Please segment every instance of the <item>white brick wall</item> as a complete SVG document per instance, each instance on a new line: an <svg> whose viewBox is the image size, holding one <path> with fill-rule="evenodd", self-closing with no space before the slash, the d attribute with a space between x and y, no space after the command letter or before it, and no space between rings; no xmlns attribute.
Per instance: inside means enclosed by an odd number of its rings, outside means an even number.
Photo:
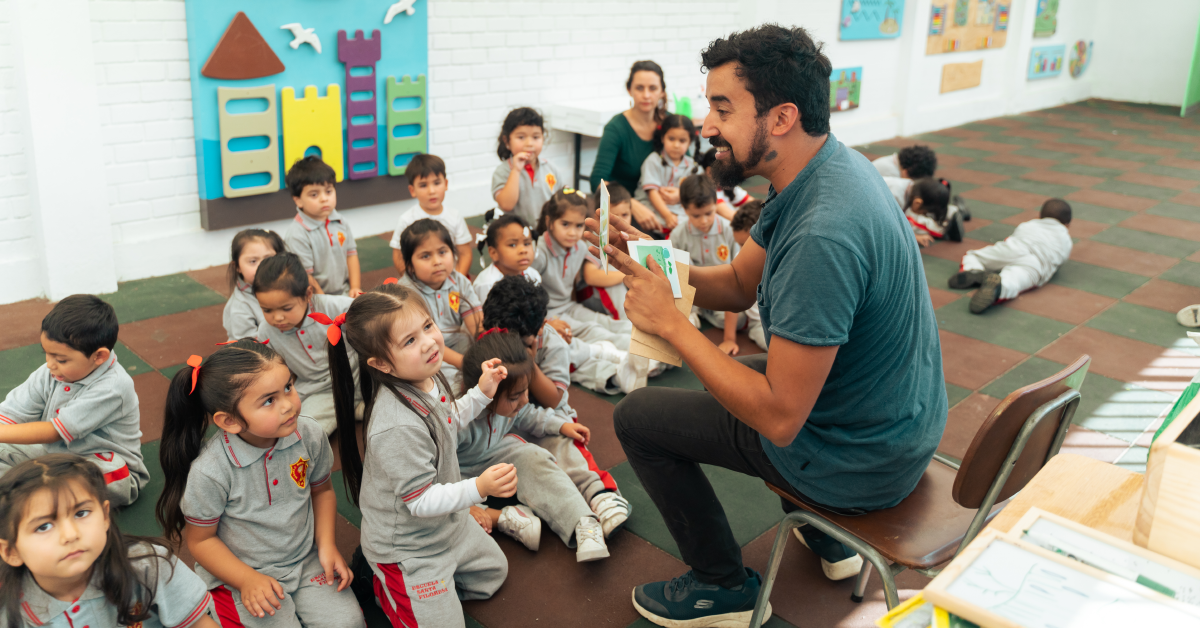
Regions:
<svg viewBox="0 0 1200 628"><path fill-rule="evenodd" d="M36 254L34 227L30 212L29 195L24 148L25 142L22 131L15 73L16 53L12 44L9 0L0 0L0 266L14 263L29 269Z"/></svg>

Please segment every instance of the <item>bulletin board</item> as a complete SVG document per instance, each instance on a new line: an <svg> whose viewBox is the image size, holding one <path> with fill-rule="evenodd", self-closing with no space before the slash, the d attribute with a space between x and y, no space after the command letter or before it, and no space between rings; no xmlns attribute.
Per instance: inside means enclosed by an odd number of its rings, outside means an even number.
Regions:
<svg viewBox="0 0 1200 628"><path fill-rule="evenodd" d="M926 55L1004 47L1010 20L1011 0L933 0L927 42Z"/></svg>
<svg viewBox="0 0 1200 628"><path fill-rule="evenodd" d="M203 227L209 231L292 217L296 207L284 186L286 172L295 159L316 153L337 172L338 210L409 198L404 168L413 155L427 151L427 0L185 0L199 200Z"/></svg>
<svg viewBox="0 0 1200 628"><path fill-rule="evenodd" d="M859 107L860 102L862 78L862 66L858 67L835 69L831 72L830 83L830 112L846 111Z"/></svg>
<svg viewBox="0 0 1200 628"><path fill-rule="evenodd" d="M900 37L904 10L904 0L842 0L842 10L839 28L839 38L843 41L895 38Z"/></svg>

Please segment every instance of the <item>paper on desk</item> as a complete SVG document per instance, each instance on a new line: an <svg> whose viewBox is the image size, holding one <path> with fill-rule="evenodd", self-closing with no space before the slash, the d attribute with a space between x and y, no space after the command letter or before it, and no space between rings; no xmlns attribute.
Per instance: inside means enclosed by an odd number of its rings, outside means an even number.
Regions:
<svg viewBox="0 0 1200 628"><path fill-rule="evenodd" d="M682 298L681 285L676 267L678 266L676 253L672 246L670 241L638 240L628 242L627 247L632 258L640 264L648 268L648 259L652 257L663 270L672 287L673 296L677 299Z"/></svg>
<svg viewBox="0 0 1200 628"><path fill-rule="evenodd" d="M677 367L682 366L682 358L677 349L663 338L643 331L635 327L632 329L629 353L673 365ZM674 300L676 308L686 316L690 315L695 295L697 290L688 283L690 265L685 263L678 263L673 265L677 268L678 279L683 286L681 290L682 297Z"/></svg>

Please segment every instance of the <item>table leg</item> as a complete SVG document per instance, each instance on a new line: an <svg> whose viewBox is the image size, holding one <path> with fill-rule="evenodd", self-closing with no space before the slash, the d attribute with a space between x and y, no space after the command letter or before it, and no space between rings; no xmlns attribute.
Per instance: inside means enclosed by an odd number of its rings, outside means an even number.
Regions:
<svg viewBox="0 0 1200 628"><path fill-rule="evenodd" d="M574 169L573 186L576 190L580 189L580 169L582 136L578 133L574 133Z"/></svg>

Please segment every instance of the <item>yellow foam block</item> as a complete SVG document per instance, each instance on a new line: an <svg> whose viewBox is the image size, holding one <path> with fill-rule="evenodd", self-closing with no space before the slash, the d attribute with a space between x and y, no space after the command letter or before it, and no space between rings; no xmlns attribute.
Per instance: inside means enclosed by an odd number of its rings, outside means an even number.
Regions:
<svg viewBox="0 0 1200 628"><path fill-rule="evenodd" d="M307 150L314 146L320 149L323 161L335 170L337 181L344 181L344 155L342 127L342 110L339 85L329 83L326 96L318 97L317 87L313 85L305 87L303 98L296 98L293 88L288 87L281 90L280 100L282 116L284 164L288 169L297 160L302 158Z"/></svg>

